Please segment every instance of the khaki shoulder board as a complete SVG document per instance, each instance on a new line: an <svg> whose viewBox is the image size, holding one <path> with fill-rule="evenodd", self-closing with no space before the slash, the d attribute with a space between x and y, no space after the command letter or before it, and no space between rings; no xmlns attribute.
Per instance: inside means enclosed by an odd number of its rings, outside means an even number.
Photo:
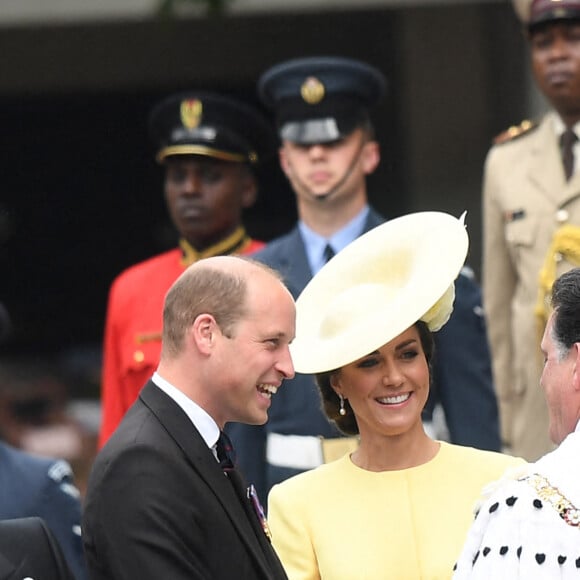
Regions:
<svg viewBox="0 0 580 580"><path fill-rule="evenodd" d="M539 125L537 122L529 120L523 120L519 125L515 125L510 127L495 137L493 141L494 145L502 144L511 141L524 135L538 127Z"/></svg>

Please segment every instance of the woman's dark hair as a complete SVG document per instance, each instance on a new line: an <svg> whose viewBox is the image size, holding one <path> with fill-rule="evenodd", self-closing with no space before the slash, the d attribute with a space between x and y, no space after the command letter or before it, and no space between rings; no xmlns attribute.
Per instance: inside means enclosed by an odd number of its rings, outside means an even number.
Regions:
<svg viewBox="0 0 580 580"><path fill-rule="evenodd" d="M327 417L334 422L341 431L348 435L357 435L359 431L356 419L348 400L344 400L345 415L340 415L340 398L331 386L331 378L335 375L340 372L340 368L335 370L319 373L315 375L316 380L321 396L323 409ZM434 345L433 336L426 323L422 321L417 321L414 326L418 329L420 340L430 371L431 371L431 363L434 352Z"/></svg>

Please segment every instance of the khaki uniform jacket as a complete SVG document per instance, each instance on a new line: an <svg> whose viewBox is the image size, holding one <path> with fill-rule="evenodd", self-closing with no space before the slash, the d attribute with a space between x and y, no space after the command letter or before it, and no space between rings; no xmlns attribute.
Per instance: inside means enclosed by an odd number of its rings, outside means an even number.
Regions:
<svg viewBox="0 0 580 580"><path fill-rule="evenodd" d="M566 222L580 226L580 172L576 172L566 184L552 112L546 115L539 126L518 137L492 147L485 163L483 198L483 291L494 370L495 382L498 393L504 441L512 446L513 453L532 461L552 448L548 433L548 413L539 382L543 363L539 346L543 327L533 312L538 299L539 275L555 231ZM557 269L556 276L573 265L562 260Z"/></svg>

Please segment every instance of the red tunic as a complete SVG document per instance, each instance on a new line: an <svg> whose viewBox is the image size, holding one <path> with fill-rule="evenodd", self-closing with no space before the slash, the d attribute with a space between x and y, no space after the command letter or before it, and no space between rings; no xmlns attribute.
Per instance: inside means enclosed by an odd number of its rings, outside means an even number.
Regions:
<svg viewBox="0 0 580 580"><path fill-rule="evenodd" d="M105 328L103 356L104 360L101 399L103 415L99 437L99 447L103 446L136 398L140 390L158 367L161 349L162 311L165 294L176 279L185 269L182 250L176 248L135 265L122 272L113 282L109 295ZM265 243L251 240L240 253L249 254L262 248Z"/></svg>

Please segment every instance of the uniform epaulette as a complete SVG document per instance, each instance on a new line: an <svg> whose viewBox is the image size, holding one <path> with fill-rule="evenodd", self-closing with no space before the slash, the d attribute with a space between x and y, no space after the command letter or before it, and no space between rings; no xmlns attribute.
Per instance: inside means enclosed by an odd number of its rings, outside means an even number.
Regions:
<svg viewBox="0 0 580 580"><path fill-rule="evenodd" d="M529 120L523 120L519 125L515 125L510 127L495 137L493 141L494 145L502 144L511 141L524 135L538 127L539 125L537 122Z"/></svg>
<svg viewBox="0 0 580 580"><path fill-rule="evenodd" d="M50 466L48 473L49 478L53 480L54 482L59 483L68 478L72 478L73 474L72 470L70 466L66 461L62 460L58 460Z"/></svg>

